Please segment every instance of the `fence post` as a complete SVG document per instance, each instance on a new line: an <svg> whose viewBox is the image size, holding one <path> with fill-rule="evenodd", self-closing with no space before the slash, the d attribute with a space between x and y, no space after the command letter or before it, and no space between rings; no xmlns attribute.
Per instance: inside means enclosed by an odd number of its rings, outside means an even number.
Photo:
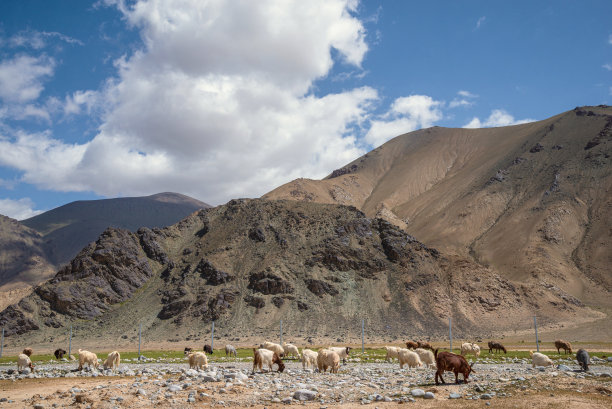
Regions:
<svg viewBox="0 0 612 409"><path fill-rule="evenodd" d="M212 321L211 338L211 348L214 352L214 337L215 321Z"/></svg>
<svg viewBox="0 0 612 409"><path fill-rule="evenodd" d="M449 318L449 332L450 348L451 353L452 351L452 318Z"/></svg>
<svg viewBox="0 0 612 409"><path fill-rule="evenodd" d="M536 344L537 352L539 352L539 341L538 337L537 324L536 317L535 315L533 316L534 322L535 333L536 339Z"/></svg>
<svg viewBox="0 0 612 409"><path fill-rule="evenodd" d="M4 337L5 329L3 326L2 329L0 344L0 357L1 359L3 353Z"/></svg>
<svg viewBox="0 0 612 409"><path fill-rule="evenodd" d="M362 347L362 354L364 354L364 321L366 320L362 319L362 329L361 333Z"/></svg>
<svg viewBox="0 0 612 409"><path fill-rule="evenodd" d="M282 322L282 318L280 321L280 344L282 347L283 343L283 335Z"/></svg>
<svg viewBox="0 0 612 409"><path fill-rule="evenodd" d="M69 341L69 350L68 352L69 358L70 360L71 353L71 349L72 333L72 325L70 326Z"/></svg>
<svg viewBox="0 0 612 409"><path fill-rule="evenodd" d="M142 359L141 358L141 339L142 325L140 322L139 327L139 337L138 354L138 360Z"/></svg>

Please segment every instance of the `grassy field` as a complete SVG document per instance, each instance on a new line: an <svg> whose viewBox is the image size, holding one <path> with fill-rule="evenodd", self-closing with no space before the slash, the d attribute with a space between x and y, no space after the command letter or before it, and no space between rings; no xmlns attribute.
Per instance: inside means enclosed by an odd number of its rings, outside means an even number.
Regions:
<svg viewBox="0 0 612 409"><path fill-rule="evenodd" d="M142 351L141 355L148 359L145 361L138 361L138 355L137 351L126 351L121 353L121 359L123 363L131 363L146 362L150 360L172 363L182 362L186 362L183 351ZM351 359L360 359L361 362L379 362L384 360L386 353L384 348L365 348L363 355L360 348L351 350ZM515 358L522 359L522 358L529 359L529 351L523 350L512 350L505 354L489 354L487 350L482 351L479 360L487 359L501 362ZM214 354L208 358L210 362L231 362L235 360L234 356L226 358L223 350L219 349L214 351ZM246 348L238 348L238 361L248 361L252 360L253 353L252 349ZM548 351L541 351L554 360L570 358L575 360L575 354L569 355ZM49 354L35 355L32 356L32 361L42 363L56 359L53 355ZM7 365L16 364L17 356L3 356L0 360L0 365ZM611 354L604 352L588 351L591 357L607 358ZM104 359L110 351L96 352L99 358ZM475 359L470 354L467 359L471 362ZM460 349L453 349L453 352L459 354ZM289 361L298 359L295 358L288 358ZM73 355L77 356L76 351L72 351ZM312 347L315 351L317 348Z"/></svg>

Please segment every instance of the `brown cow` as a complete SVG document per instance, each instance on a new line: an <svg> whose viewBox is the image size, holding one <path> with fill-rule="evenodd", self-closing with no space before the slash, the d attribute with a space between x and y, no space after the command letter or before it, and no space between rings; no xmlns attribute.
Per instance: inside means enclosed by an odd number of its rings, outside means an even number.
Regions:
<svg viewBox="0 0 612 409"><path fill-rule="evenodd" d="M467 361L463 356L444 351L439 353L437 348L434 352L436 360L437 370L435 376L435 381L436 385L439 385L438 376L443 383L445 383L442 374L446 371L454 372L457 384L459 383L458 374L462 372L464 379L464 383L468 383L469 374L474 371Z"/></svg>
<svg viewBox="0 0 612 409"><path fill-rule="evenodd" d="M418 348L418 343L413 341L407 341L406 344L407 348L415 350L414 349Z"/></svg>
<svg viewBox="0 0 612 409"><path fill-rule="evenodd" d="M429 349L432 351L434 351L434 349L430 343L426 341L417 341L417 347L420 348L425 349Z"/></svg>
<svg viewBox="0 0 612 409"><path fill-rule="evenodd" d="M564 352L567 354L569 350L569 354L573 353L572 352L572 350L570 342L562 340L557 340L556 339L555 344L556 349L557 347L558 353L560 353L560 349L564 349Z"/></svg>

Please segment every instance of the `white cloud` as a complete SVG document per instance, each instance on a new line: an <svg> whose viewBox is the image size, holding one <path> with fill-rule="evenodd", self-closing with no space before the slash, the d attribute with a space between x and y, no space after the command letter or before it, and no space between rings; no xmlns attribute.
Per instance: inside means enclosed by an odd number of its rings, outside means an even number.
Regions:
<svg viewBox="0 0 612 409"><path fill-rule="evenodd" d="M602 66L602 67L607 70L610 71L612 71L612 64L607 63Z"/></svg>
<svg viewBox="0 0 612 409"><path fill-rule="evenodd" d="M97 91L90 90L84 91L80 90L73 93L72 95L66 96L65 101L62 108L65 115L74 115L82 113L84 108L86 113L90 114L95 106L100 103L100 95Z"/></svg>
<svg viewBox="0 0 612 409"><path fill-rule="evenodd" d="M373 146L378 146L392 138L397 136L417 129L431 126L437 121L441 120L443 115L440 109L442 102L433 100L431 97L424 95L413 95L406 97L402 97L395 100L391 106L390 110L379 119L371 121L371 126L364 140Z"/></svg>
<svg viewBox="0 0 612 409"><path fill-rule="evenodd" d="M611 44L612 44L612 34L610 34L608 39L608 43Z"/></svg>
<svg viewBox="0 0 612 409"><path fill-rule="evenodd" d="M526 123L535 121L532 119L525 119L517 120L510 114L504 110L500 109L497 109L492 111L489 117L483 122L477 117L474 117L469 123L464 126L464 128L474 128L493 127L497 127L514 125Z"/></svg>
<svg viewBox="0 0 612 409"><path fill-rule="evenodd" d="M479 18L476 24L476 25L475 29L479 29L486 19L486 16L483 16Z"/></svg>
<svg viewBox="0 0 612 409"><path fill-rule="evenodd" d="M458 95L465 98L476 98L479 96L477 95L465 90L461 90L457 92Z"/></svg>
<svg viewBox="0 0 612 409"><path fill-rule="evenodd" d="M24 55L20 55L7 60L0 62L0 98L8 103L23 103L37 99L44 88L42 83L53 74L55 63L53 59L45 56L35 57Z"/></svg>
<svg viewBox="0 0 612 409"><path fill-rule="evenodd" d="M29 198L23 198L18 200L6 199L0 199L0 214L19 220L27 219L36 215L42 213L42 210L33 210L34 204Z"/></svg>
<svg viewBox="0 0 612 409"><path fill-rule="evenodd" d="M7 44L11 47L29 47L38 50L47 46L48 39L53 38L58 39L69 44L85 45L80 40L70 37L58 32L42 32L31 30L25 30L27 31L22 31L7 39Z"/></svg>
<svg viewBox="0 0 612 409"><path fill-rule="evenodd" d="M128 7L123 1L106 1L122 10L129 24L140 30L146 47L116 62L119 75L97 94L76 93L66 99L63 110L68 114L80 112L102 100L106 105L99 134L89 142L71 145L54 138L48 133L7 135L0 139L0 164L21 170L25 181L44 188L59 190L92 190L102 195L145 194L166 190L180 191L213 203L219 203L237 196L257 196L296 177L321 177L362 154L353 131L365 123L378 96L374 88L364 87L324 96L314 96L311 92L314 82L328 75L333 64L332 48L348 63L359 69L367 49L363 25L354 15L358 2L349 0L295 2L277 1L236 2L188 0L152 1L138 1Z"/></svg>
<svg viewBox="0 0 612 409"><path fill-rule="evenodd" d="M465 90L461 90L456 93L460 96L455 98L449 103L448 107L452 109L458 107L468 107L474 105L474 99L479 97L477 95L473 94Z"/></svg>

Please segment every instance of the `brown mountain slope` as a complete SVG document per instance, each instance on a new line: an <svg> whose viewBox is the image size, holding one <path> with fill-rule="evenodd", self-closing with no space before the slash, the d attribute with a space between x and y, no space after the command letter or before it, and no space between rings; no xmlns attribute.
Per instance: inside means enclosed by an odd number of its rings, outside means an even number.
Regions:
<svg viewBox="0 0 612 409"><path fill-rule="evenodd" d="M268 199L288 199L354 205L370 216L378 215L404 228L423 242L444 252L472 258L508 279L557 286L590 304L607 307L612 306L612 232L612 107L601 106L578 108L543 121L508 127L481 129L449 129L436 127L401 135L333 173L323 180L297 179L263 196Z"/></svg>
<svg viewBox="0 0 612 409"><path fill-rule="evenodd" d="M501 278L491 270L457 256L448 257L424 245L385 220L369 218L353 207L291 201L235 200L225 205L197 212L175 225L164 229L141 229L136 233L110 228L85 249L51 280L36 288L32 294L0 313L0 325L5 327L13 346L27 338L29 345L64 338L67 325L74 323L80 343L96 340L98 346L121 344L142 322L147 341L200 338L212 319L227 333L241 337L254 336L262 339L276 332L281 318L286 332L297 338L315 335L331 340L340 337L357 337L361 319L367 320L368 332L379 337L445 336L448 317L453 317L457 336L481 336L495 332L530 328L532 312L538 311L541 323L585 321L601 318L602 314L584 307L581 302L557 288L542 285L528 286Z"/></svg>

